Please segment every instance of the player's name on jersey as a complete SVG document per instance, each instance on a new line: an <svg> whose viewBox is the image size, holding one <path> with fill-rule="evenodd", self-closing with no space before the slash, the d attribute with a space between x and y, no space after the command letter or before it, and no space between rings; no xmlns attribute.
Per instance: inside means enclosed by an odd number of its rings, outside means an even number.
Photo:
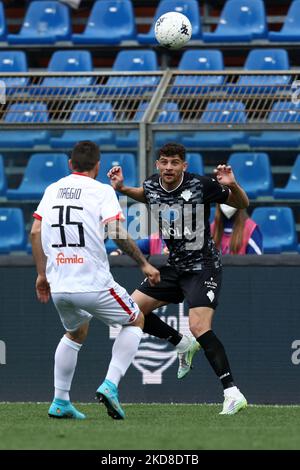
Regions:
<svg viewBox="0 0 300 470"><path fill-rule="evenodd" d="M80 199L81 194L82 190L81 188L65 187L67 188L59 188L57 195L57 198L60 199Z"/></svg>

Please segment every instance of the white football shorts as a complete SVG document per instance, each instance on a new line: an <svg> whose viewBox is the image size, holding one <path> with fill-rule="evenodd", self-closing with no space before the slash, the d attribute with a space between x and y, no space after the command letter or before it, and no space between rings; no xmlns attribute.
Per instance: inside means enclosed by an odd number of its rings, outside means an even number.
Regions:
<svg viewBox="0 0 300 470"><path fill-rule="evenodd" d="M65 330L71 332L76 330L83 324L89 321L94 317L99 319L108 325L125 325L130 324L135 321L139 313L139 307L133 300L125 289L116 282L113 287L108 289L97 292L75 293L52 293L52 298L55 306L60 316L61 321Z"/></svg>

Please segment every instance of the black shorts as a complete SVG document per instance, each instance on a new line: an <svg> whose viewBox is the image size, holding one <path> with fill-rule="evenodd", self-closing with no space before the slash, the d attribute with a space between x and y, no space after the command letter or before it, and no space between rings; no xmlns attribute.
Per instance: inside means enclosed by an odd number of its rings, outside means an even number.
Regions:
<svg viewBox="0 0 300 470"><path fill-rule="evenodd" d="M144 280L138 289L141 292L155 299L170 303L178 304L186 300L189 308L200 307L209 307L215 309L218 304L218 299L221 287L222 277L222 269L206 268L200 271L194 272L185 272L176 270L176 268L169 266L164 266L160 268L161 280L159 284L153 287L149 283L148 279Z"/></svg>

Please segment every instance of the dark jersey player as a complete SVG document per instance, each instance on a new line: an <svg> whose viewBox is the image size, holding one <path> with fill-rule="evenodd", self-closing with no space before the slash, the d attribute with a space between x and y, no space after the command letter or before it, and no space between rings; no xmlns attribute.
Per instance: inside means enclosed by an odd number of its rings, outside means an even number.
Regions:
<svg viewBox="0 0 300 470"><path fill-rule="evenodd" d="M145 323L144 332L168 339L169 332L165 331L165 337L160 330L164 328L152 311L157 308L170 303L180 303L185 299L189 308L189 320L190 330L203 350L208 361L223 385L224 391L224 402L221 414L234 414L247 406L247 400L234 383L228 359L223 345L212 329L213 314L217 306L221 286L222 270L220 255L210 234L209 216L211 203L223 203L241 209L248 207L249 201L246 194L236 181L230 166L218 165L213 178L186 172L187 164L185 160L185 149L182 145L170 143L163 146L159 151L156 166L158 173L145 180L143 187L131 188L124 186L121 167L113 167L108 174L113 187L120 192L140 202L146 203L151 211L151 218L155 219L170 252L167 265L160 269L161 281L155 286L151 286L147 280L143 281L139 288L131 295L145 315Z"/></svg>

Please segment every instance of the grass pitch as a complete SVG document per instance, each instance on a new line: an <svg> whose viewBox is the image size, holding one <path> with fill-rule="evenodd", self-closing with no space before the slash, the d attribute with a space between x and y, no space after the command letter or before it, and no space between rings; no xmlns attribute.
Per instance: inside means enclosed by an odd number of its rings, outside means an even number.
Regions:
<svg viewBox="0 0 300 470"><path fill-rule="evenodd" d="M93 404L77 404L78 409L87 414L87 419L83 421L49 419L47 415L49 404L23 403L0 403L0 449L51 449L70 450L75 449L130 450L134 449L157 450L248 449L300 449L300 406L250 406L235 416L218 416L222 405L148 404L137 404L125 405L126 417L125 421L115 421L108 417L104 406Z"/></svg>

